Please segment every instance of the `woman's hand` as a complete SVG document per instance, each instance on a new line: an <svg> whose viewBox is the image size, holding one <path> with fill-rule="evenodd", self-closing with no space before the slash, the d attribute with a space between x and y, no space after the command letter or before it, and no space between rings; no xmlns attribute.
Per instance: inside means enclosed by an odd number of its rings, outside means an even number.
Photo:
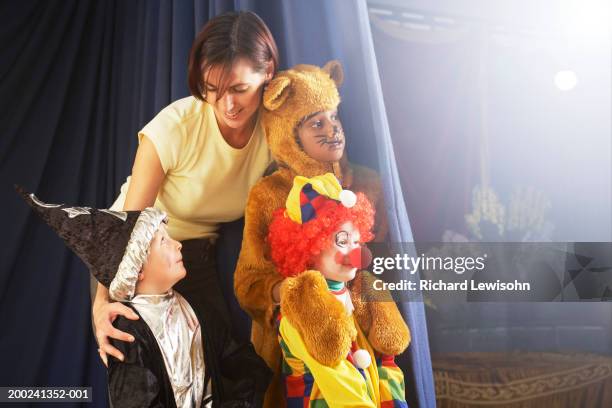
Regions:
<svg viewBox="0 0 612 408"><path fill-rule="evenodd" d="M108 367L108 360L107 353L122 361L124 357L121 352L110 344L108 337L124 341L134 341L135 339L129 334L116 329L111 323L120 315L132 320L139 319L138 315L130 308L118 302L110 302L107 288L98 282L96 294L92 310L95 336L99 346L99 354L104 364Z"/></svg>
<svg viewBox="0 0 612 408"><path fill-rule="evenodd" d="M108 366L108 353L119 360L123 361L124 357L122 353L116 348L111 345L109 341L109 337L119 340L132 342L135 340L133 336L115 328L112 323L118 316L122 316L131 320L135 320L139 319L138 315L130 308L118 302L108 302L101 304L95 306L93 313L96 339L98 343L100 356L105 366Z"/></svg>

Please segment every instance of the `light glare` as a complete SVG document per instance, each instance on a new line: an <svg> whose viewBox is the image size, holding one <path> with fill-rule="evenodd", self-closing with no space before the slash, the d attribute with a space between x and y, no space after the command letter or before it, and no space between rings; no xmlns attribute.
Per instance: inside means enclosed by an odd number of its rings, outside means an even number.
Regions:
<svg viewBox="0 0 612 408"><path fill-rule="evenodd" d="M563 91L568 91L572 89L576 86L577 82L577 76L573 71L569 70L563 70L558 72L555 76L554 81L557 88Z"/></svg>

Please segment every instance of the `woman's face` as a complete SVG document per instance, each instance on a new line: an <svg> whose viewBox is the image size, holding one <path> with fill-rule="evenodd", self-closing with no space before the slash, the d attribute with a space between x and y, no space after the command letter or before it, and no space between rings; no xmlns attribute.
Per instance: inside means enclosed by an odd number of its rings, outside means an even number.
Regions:
<svg viewBox="0 0 612 408"><path fill-rule="evenodd" d="M332 234L331 239L331 245L325 250L320 253L314 263L314 267L323 274L324 278L342 282L348 282L354 278L358 268L339 261L349 255L352 250L361 247L359 230L354 226L352 222L346 222L339 227L337 231Z"/></svg>
<svg viewBox="0 0 612 408"><path fill-rule="evenodd" d="M262 99L263 85L272 78L271 66L269 72L264 73L255 71L251 62L244 58L238 58L234 63L230 71L227 80L228 87L223 95L218 97L218 86L223 73L221 67L213 66L205 75L204 87L206 100L212 106L221 129L227 128L239 130L249 124L249 120L254 119Z"/></svg>
<svg viewBox="0 0 612 408"><path fill-rule="evenodd" d="M336 109L332 111L318 112L305 118L297 127L297 132L302 148L307 155L318 161L327 163L339 161L343 154L345 145L345 140L341 122L338 117Z"/></svg>

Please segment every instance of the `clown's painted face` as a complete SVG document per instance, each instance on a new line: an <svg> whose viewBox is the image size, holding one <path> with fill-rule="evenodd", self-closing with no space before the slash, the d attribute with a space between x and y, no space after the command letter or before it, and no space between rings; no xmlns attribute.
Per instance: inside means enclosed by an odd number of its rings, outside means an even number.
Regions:
<svg viewBox="0 0 612 408"><path fill-rule="evenodd" d="M335 110L333 111L318 112L305 118L297 127L297 133L301 147L308 156L318 161L328 163L339 161L343 154L345 145L345 140L342 125Z"/></svg>
<svg viewBox="0 0 612 408"><path fill-rule="evenodd" d="M354 226L352 222L346 222L339 227L337 231L332 234L331 239L332 244L325 250L321 252L315 260L314 267L322 273L326 279L329 279L342 282L347 282L354 279L357 269L350 261L352 250L354 254L361 248L360 238L361 238L359 230Z"/></svg>

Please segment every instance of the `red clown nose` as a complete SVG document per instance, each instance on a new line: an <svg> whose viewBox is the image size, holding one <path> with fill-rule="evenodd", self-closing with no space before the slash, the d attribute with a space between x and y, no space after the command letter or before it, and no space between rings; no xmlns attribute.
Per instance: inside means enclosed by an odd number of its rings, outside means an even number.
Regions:
<svg viewBox="0 0 612 408"><path fill-rule="evenodd" d="M345 255L340 252L336 252L335 259L336 263L343 265L352 267L362 269L368 266L372 260L372 256L371 252L366 245L354 249Z"/></svg>

